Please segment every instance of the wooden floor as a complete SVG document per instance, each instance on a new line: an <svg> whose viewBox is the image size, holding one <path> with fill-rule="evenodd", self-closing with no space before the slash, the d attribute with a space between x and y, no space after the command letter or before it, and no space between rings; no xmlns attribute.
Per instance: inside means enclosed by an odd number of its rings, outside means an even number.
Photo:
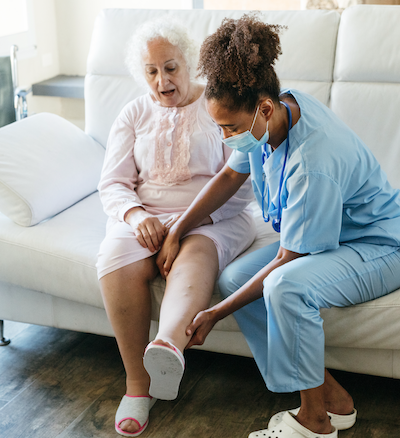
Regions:
<svg viewBox="0 0 400 438"><path fill-rule="evenodd" d="M8 347L0 347L0 438L88 438L119 437L114 431L114 414L120 399L124 392L124 372L114 339L51 328L5 322L6 335L13 340ZM140 437L149 438L246 438L249 432L265 427L271 415L279 410L295 407L299 404L299 394L274 394L267 391L252 359L192 350L186 353L187 367L178 399L172 402L158 401L150 413L150 426ZM338 433L340 438L400 438L400 381L341 372L333 372L334 376L352 393L359 413L357 423L352 429Z"/></svg>

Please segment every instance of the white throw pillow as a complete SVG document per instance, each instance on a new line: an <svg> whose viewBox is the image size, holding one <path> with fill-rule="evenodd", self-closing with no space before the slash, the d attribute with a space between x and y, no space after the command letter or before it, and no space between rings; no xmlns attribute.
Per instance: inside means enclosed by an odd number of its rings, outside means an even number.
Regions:
<svg viewBox="0 0 400 438"><path fill-rule="evenodd" d="M31 226L64 210L95 191L99 180L105 152L102 146L77 127L66 120L53 114L41 113L36 115L8 125L0 129L0 211L16 223L22 226Z"/></svg>

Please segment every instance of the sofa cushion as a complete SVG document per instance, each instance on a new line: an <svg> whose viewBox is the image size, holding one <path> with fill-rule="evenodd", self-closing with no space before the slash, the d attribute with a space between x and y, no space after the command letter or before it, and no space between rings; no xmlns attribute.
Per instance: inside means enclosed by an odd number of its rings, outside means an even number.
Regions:
<svg viewBox="0 0 400 438"><path fill-rule="evenodd" d="M0 265L0 278L4 281L19 286L70 300L92 305L102 308L102 302L95 265L99 246L104 236L107 218L104 212L97 192L59 214L47 221L42 222L33 227L21 227L0 213L0 253L2 257Z"/></svg>
<svg viewBox="0 0 400 438"><path fill-rule="evenodd" d="M104 158L104 149L94 140L74 125L62 118L52 114L42 113L9 125L0 130L0 211L16 223L22 226L29 226L34 225L64 210L95 191L100 177L101 168Z"/></svg>
<svg viewBox="0 0 400 438"><path fill-rule="evenodd" d="M400 61L399 50L400 28L398 24L399 16L399 6L386 6L367 5L345 9L342 16L338 36L336 59L330 105L332 109L350 128L354 130L372 151L387 175L390 183L396 188L400 188L400 174L398 169L400 161L400 108L397 97L400 92Z"/></svg>
<svg viewBox="0 0 400 438"><path fill-rule="evenodd" d="M81 303L104 309L95 264L100 243L104 237L107 219L103 211L99 196L96 192L55 217L34 227L22 228L0 213L0 254L7 255L0 260L0 277L2 282L41 292L76 303ZM331 346L352 348L356 347L398 349L400 322L398 315L400 304L400 290L389 295L367 303L346 308L321 309L321 315L325 322L326 345ZM254 243L243 255L276 241L279 237L269 224L264 224L260 210L254 202L253 209L258 231L258 238ZM157 322L166 282L159 276L151 283L152 303L152 319ZM231 315L217 323L216 329L222 331L239 331L235 318ZM211 302L212 306L221 299L216 286Z"/></svg>
<svg viewBox="0 0 400 438"><path fill-rule="evenodd" d="M107 217L103 211L98 192L96 192L54 217L33 227L21 227L0 213L0 254L8 256L2 258L0 265L0 277L3 282L42 292L71 301L86 304L100 308L104 307L97 278L96 265L98 250L101 242L105 236ZM274 241L280 236L272 230L270 225L263 222L261 212L257 205L253 203L254 213L257 219L259 239L252 248L252 251ZM165 281L159 276L151 283L152 301L152 319L157 321L165 287ZM218 323L218 330L239 330L232 315ZM216 285L211 304L215 304L221 299Z"/></svg>
<svg viewBox="0 0 400 438"><path fill-rule="evenodd" d="M127 102L147 92L146 87L140 86L130 77L124 62L125 47L128 40L139 24L161 16L170 17L182 22L190 31L190 35L200 44L206 36L215 31L225 17L237 19L246 11L202 10L191 11L179 10L154 10L104 9L96 19L88 58L85 85L85 102L86 108L85 131L105 147L110 129L113 122ZM281 37L282 53L276 65L278 75L284 87L294 87L312 94L325 104L329 102L330 87L332 83L336 44L336 37L341 16L335 11L314 10L316 11L265 11L260 15L264 21L273 24L281 24L287 26L287 30L283 31Z"/></svg>
<svg viewBox="0 0 400 438"><path fill-rule="evenodd" d="M341 82L390 83L399 83L400 65L399 47L398 43L400 39L399 12L399 6L387 6L370 5L347 8L342 15L337 41L337 53L334 72L335 81Z"/></svg>

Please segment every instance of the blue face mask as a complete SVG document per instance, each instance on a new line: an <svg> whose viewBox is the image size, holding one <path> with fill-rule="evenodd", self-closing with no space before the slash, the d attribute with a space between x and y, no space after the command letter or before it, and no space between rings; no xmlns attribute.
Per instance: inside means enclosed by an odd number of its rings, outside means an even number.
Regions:
<svg viewBox="0 0 400 438"><path fill-rule="evenodd" d="M267 123L266 131L259 141L256 139L251 132L255 123L258 112L259 106L258 106L250 129L244 132L239 134L222 140L227 146L235 150L245 153L253 152L262 147L263 144L267 143L269 139L268 122Z"/></svg>

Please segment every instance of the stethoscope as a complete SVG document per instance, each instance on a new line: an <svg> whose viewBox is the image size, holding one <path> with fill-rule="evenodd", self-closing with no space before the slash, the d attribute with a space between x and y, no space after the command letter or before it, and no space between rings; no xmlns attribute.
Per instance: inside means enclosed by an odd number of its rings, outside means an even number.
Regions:
<svg viewBox="0 0 400 438"><path fill-rule="evenodd" d="M286 103L281 101L282 104L286 107L288 114L289 121L287 139L285 155L280 178L279 189L278 195L277 218L272 220L272 226L275 231L279 233L281 229L281 218L282 214L281 203L281 192L283 183L284 175L287 159L289 147L289 134L292 124L292 115L291 111L289 107ZM269 222L270 218L269 214L265 215L265 173L263 169L262 199L262 210L263 218L265 222ZM262 163L264 167L265 160L269 158L266 143L262 147ZM268 210L270 203L270 197L269 184L267 187L267 198Z"/></svg>

